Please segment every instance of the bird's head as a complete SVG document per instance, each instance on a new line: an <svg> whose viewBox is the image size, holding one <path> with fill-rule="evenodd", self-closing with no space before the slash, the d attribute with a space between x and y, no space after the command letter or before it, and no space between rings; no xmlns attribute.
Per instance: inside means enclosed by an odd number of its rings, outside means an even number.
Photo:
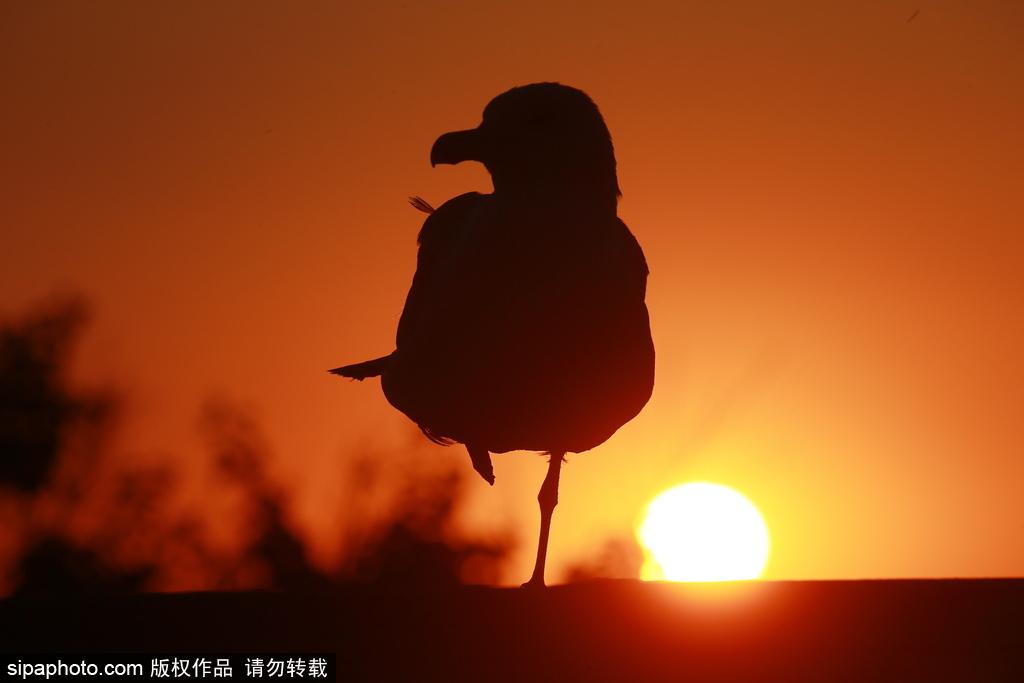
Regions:
<svg viewBox="0 0 1024 683"><path fill-rule="evenodd" d="M514 88L494 98L484 110L482 122L477 128L443 134L433 145L430 156L431 164L454 164L470 160L482 162L490 172L497 194L523 194L545 197L562 197L571 201L585 201L613 209L620 194L616 173L616 165L611 137L598 108L583 91L556 83L537 83Z"/></svg>

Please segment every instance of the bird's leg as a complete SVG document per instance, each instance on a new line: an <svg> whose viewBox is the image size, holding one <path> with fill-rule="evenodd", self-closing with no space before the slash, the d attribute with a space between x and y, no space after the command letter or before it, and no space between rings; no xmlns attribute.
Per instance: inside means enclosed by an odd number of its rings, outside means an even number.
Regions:
<svg viewBox="0 0 1024 683"><path fill-rule="evenodd" d="M550 457L549 468L538 495L541 518L539 541L536 562L533 574L529 581L522 586L526 587L545 587L544 579L547 549L552 515L558 500L558 491L560 468L565 456L564 451L553 451Z"/></svg>

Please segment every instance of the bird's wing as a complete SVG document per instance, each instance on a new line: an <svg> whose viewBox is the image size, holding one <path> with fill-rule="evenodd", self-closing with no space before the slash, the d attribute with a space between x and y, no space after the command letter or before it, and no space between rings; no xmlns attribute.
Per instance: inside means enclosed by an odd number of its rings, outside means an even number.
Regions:
<svg viewBox="0 0 1024 683"><path fill-rule="evenodd" d="M618 218L617 223L618 241L620 245L619 251L626 277L634 288L629 293L635 296L638 294L641 302L645 299L647 279L649 275L649 267L642 249L637 239L622 220Z"/></svg>
<svg viewBox="0 0 1024 683"><path fill-rule="evenodd" d="M479 202L485 197L479 193L471 192L456 197L441 205L427 217L418 236L419 249L417 259L417 267L398 326L397 337L398 350L409 347L423 330L433 304L444 295L444 270L458 244L466 225Z"/></svg>

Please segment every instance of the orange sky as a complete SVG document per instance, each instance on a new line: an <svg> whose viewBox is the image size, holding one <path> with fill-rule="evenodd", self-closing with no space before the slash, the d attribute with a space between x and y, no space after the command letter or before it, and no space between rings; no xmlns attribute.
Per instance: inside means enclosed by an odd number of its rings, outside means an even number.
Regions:
<svg viewBox="0 0 1024 683"><path fill-rule="evenodd" d="M1 313L16 313L55 289L79 288L94 302L97 316L79 360L82 379L114 379L129 398L121 449L201 458L195 422L201 400L214 393L254 405L279 455L274 472L296 492L295 520L328 558L342 506L337 485L345 454L366 443L401 444L409 431L374 383L332 381L324 369L388 351L415 261L415 236L423 216L406 206L405 196L418 193L433 203L490 184L482 166L429 167L428 150L439 133L475 125L488 99L515 84L553 79L583 88L600 104L616 144L623 198L618 210L644 246L651 268L648 297L658 355L656 392L646 410L605 445L567 464L553 530L550 575L596 550L606 537L629 532L643 505L659 490L688 479L709 479L739 488L760 507L773 534L770 578L1024 575L1021 413L1024 406L1024 232L1024 5L1014 2L857 2L591 3L585 12L575 3L302 3L27 3L0 9L0 137ZM468 524L484 529L514 525L525 541L509 580L529 573L537 515L535 497L545 466L538 456L496 456L496 487L474 480ZM433 448L437 458L469 461L461 450Z"/></svg>

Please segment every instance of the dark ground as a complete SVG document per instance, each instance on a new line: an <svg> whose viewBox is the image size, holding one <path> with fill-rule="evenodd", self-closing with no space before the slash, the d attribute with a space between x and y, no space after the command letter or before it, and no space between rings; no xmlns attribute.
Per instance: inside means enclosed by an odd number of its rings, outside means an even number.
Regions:
<svg viewBox="0 0 1024 683"><path fill-rule="evenodd" d="M1024 681L1024 580L921 580L763 583L695 586L599 580L536 591L457 586L435 588L350 584L322 593L220 593L128 596L28 597L0 601L0 652L187 652L336 652L339 680L488 681L622 680L729 681Z"/></svg>

